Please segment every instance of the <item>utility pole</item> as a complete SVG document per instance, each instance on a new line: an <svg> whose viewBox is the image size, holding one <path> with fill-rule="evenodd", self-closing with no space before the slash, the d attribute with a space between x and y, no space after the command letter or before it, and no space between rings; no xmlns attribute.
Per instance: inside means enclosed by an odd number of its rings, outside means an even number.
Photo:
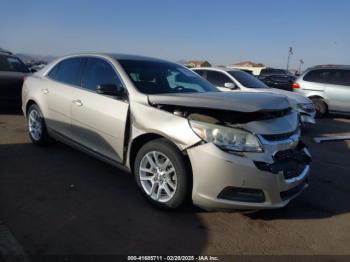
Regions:
<svg viewBox="0 0 350 262"><path fill-rule="evenodd" d="M289 70L290 58L291 55L293 55L293 47L289 47L289 50L287 60L287 70Z"/></svg>
<svg viewBox="0 0 350 262"><path fill-rule="evenodd" d="M304 64L304 60L302 59L300 59L299 62L300 63L299 66L299 74L301 74L302 65Z"/></svg>

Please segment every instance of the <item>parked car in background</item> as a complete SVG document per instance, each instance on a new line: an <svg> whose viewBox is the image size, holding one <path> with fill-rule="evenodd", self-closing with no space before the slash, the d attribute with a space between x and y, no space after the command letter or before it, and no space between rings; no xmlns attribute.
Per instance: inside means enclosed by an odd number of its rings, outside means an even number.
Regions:
<svg viewBox="0 0 350 262"><path fill-rule="evenodd" d="M269 87L261 81L252 75L243 71L237 69L227 68L221 68L209 67L207 68L197 68L191 69L210 82L222 91L229 91L260 92L267 92L284 95L287 97L291 105L300 115L300 119L302 124L315 124L315 110L312 101L302 95L287 91L279 89Z"/></svg>
<svg viewBox="0 0 350 262"><path fill-rule="evenodd" d="M330 66L326 65L324 66L319 66L308 69L299 77L293 85L293 90L297 93L304 95L313 101L318 115L322 116L328 113L335 113L350 114L350 65L342 66Z"/></svg>
<svg viewBox="0 0 350 262"><path fill-rule="evenodd" d="M250 92L221 92L212 85L184 66L162 60L137 56L108 54L82 54L65 57L57 60L33 76L26 78L23 87L23 112L27 118L29 135L34 144L41 145L47 144L51 136L109 163L127 168L134 174L136 182L142 193L151 203L164 208L177 208L184 202L187 196L191 196L194 204L207 209L226 208L255 209L283 207L308 186L308 177L311 157L301 140L297 113L291 109L286 97L278 94Z"/></svg>
<svg viewBox="0 0 350 262"><path fill-rule="evenodd" d="M288 91L292 91L292 85L296 78L297 77L287 70L282 69L268 68L263 68L258 76L258 78L270 87L281 89Z"/></svg>
<svg viewBox="0 0 350 262"><path fill-rule="evenodd" d="M30 72L21 60L10 52L4 51L0 51L0 107L20 108L21 102L21 93L23 81L25 76L27 76Z"/></svg>

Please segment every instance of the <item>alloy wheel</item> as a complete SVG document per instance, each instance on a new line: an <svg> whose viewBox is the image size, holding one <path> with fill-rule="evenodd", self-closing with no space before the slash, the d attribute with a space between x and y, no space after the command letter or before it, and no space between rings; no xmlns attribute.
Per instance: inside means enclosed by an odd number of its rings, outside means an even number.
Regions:
<svg viewBox="0 0 350 262"><path fill-rule="evenodd" d="M40 140L42 133L42 126L41 117L38 111L34 109L32 110L31 110L28 117L29 129L30 134L32 138L36 141Z"/></svg>
<svg viewBox="0 0 350 262"><path fill-rule="evenodd" d="M139 174L140 180L142 187L148 196L150 196L153 200L164 203L172 199L176 191L177 183L177 178L176 171L171 161L167 156L162 153L158 151L151 151L146 154L142 159L140 165Z"/></svg>

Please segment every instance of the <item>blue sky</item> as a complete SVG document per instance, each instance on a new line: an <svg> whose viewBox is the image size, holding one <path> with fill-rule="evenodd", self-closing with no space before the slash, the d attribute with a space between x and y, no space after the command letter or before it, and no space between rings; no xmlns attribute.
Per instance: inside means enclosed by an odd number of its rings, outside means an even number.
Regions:
<svg viewBox="0 0 350 262"><path fill-rule="evenodd" d="M285 67L289 45L293 46L292 67L297 68L299 59L304 58L305 67L325 63L350 64L350 0L296 0L292 1L274 0L254 0L244 1L204 0L170 1L166 0L74 1L59 0L35 1L2 0L0 22L0 46L16 52L50 55L60 55L83 51L98 51L139 54L164 58L175 61L182 59L205 59L214 64L230 64L244 60L250 60L272 66Z"/></svg>

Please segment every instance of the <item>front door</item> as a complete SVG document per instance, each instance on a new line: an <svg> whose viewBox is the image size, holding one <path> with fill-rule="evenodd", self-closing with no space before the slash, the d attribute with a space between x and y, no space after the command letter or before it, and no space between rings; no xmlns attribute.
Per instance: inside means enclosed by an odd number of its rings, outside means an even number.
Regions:
<svg viewBox="0 0 350 262"><path fill-rule="evenodd" d="M118 162L123 162L123 154L125 133L125 129L127 118L129 105L127 101L120 98L99 94L95 91L99 85L121 85L121 82L112 65L108 62L99 58L87 58L86 64L83 72L82 81L82 88L75 88L72 95L72 108L71 112L73 140L85 147L111 160Z"/></svg>

